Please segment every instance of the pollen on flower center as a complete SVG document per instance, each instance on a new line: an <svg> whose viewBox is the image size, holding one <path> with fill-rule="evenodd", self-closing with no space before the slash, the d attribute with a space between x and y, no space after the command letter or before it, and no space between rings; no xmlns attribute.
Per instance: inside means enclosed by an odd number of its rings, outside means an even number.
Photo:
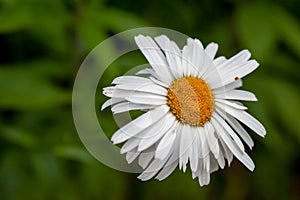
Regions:
<svg viewBox="0 0 300 200"><path fill-rule="evenodd" d="M214 98L211 90L205 81L204 82L201 78L188 76L189 77L184 77L173 81L168 89L167 100L167 104L170 108L170 110L177 118L181 123L189 124L193 126L204 126L205 123L211 119L212 114L214 107Z"/></svg>

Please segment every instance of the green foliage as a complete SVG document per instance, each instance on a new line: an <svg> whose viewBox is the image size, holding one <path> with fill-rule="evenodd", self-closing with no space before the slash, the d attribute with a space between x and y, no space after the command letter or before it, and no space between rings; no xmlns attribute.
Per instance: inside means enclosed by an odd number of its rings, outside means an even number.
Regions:
<svg viewBox="0 0 300 200"><path fill-rule="evenodd" d="M299 13L300 5L298 1L273 1L265 0L257 2L246 1L206 0L201 2L190 0L156 0L141 2L129 0L122 1L80 0L0 0L0 90L1 94L0 101L0 199L116 199L140 199L167 198L238 199L297 199L299 186L300 102L299 84L300 78L300 36ZM143 182L137 180L134 174L125 174L109 168L99 163L85 150L74 128L71 110L71 95L73 82L77 71L84 57L99 43L111 35L129 29L144 26L159 26L175 29L193 37L198 37L206 44L211 41L219 42L220 49L219 54L230 56L244 48L249 49L260 64L260 68L244 80L244 88L253 91L260 100L256 103L247 103L250 112L266 126L267 134L265 140L253 135L256 145L250 153L256 165L255 172L248 172L239 162L233 162L231 167L213 174L210 185L203 188L199 187L197 181L191 179L191 175L177 171L161 183L155 180ZM133 53L112 64L99 84L100 88L109 85L113 78L124 73L142 61L142 55ZM108 134L112 134L117 128L109 111L99 112L100 105L106 100L99 91L96 101L100 123ZM100 57L112 54L116 51L112 45Z"/></svg>

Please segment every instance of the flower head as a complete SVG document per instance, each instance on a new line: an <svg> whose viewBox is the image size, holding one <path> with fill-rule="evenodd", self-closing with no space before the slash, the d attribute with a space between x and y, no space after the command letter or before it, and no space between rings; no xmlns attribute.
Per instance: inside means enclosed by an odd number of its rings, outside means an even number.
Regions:
<svg viewBox="0 0 300 200"><path fill-rule="evenodd" d="M141 70L134 76L121 76L113 80L114 86L104 88L103 94L111 98L103 104L102 109L110 105L113 113L119 113L134 110L142 110L146 112L115 132L111 139L114 144L125 142L121 149L121 153L126 153L126 158L129 163L137 159L139 164L145 170L138 176L142 180L148 180L155 176L159 181L169 176L177 166L185 172L189 162L193 178L197 177L201 186L209 183L211 173L225 166L225 160L230 164L234 156L238 159L250 170L254 170L254 164L250 157L246 154L243 142L251 148L255 144L240 122L247 126L262 137L267 133L262 124L244 110L248 109L237 100L257 101L255 95L247 91L236 89L242 86L242 78L257 68L259 64L254 60L249 60L251 53L247 50L243 50L231 58L219 57L215 58L218 47L217 43L211 43L204 48L201 42L197 39L188 38L187 43L182 50L172 41L164 35L152 39L148 36L139 35L134 38L137 45L152 67Z"/></svg>

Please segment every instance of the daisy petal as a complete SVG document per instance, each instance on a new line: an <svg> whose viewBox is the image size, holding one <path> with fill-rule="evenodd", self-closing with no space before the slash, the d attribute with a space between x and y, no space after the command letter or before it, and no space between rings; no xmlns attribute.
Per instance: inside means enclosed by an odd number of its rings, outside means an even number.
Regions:
<svg viewBox="0 0 300 200"><path fill-rule="evenodd" d="M235 133L225 121L224 119L223 121L223 117L222 119L216 112L214 115L215 118L222 126L228 135L232 136L231 137L243 153L244 151L245 150L242 142L239 138Z"/></svg>
<svg viewBox="0 0 300 200"><path fill-rule="evenodd" d="M199 154L198 154L200 159L202 159L206 157L207 156L208 156L210 150L209 149L207 142L207 135L208 133L206 131L203 127L200 127L196 130L198 130L198 134L197 135L199 138L200 143L199 146Z"/></svg>
<svg viewBox="0 0 300 200"><path fill-rule="evenodd" d="M156 179L158 179L160 181L166 178L174 171L178 164L178 163L179 162L175 161L173 162L170 164L168 164L167 162L166 167L164 167L156 177Z"/></svg>
<svg viewBox="0 0 300 200"><path fill-rule="evenodd" d="M199 142L198 139L200 138L195 135L198 134L196 130L195 129L197 128L192 127L194 130L191 132L193 135L192 134L193 142L191 149L190 164L190 166L192 171L196 171L198 167L198 156L199 158L198 153L199 151L198 146Z"/></svg>
<svg viewBox="0 0 300 200"><path fill-rule="evenodd" d="M146 68L141 70L137 72L136 71L136 75L145 75L143 74L147 75L150 75L154 77L159 78L155 72L152 68Z"/></svg>
<svg viewBox="0 0 300 200"><path fill-rule="evenodd" d="M191 133L191 129L189 125L184 124L182 125L181 134L180 150L179 165L179 169L183 169L184 173L186 169L186 165L191 154L192 150L193 139Z"/></svg>
<svg viewBox="0 0 300 200"><path fill-rule="evenodd" d="M220 107L220 109L225 111L227 113L234 117L246 125L259 135L262 137L264 137L266 133L266 131L262 124L257 120L249 114L246 112L241 110L237 110L228 106L224 109Z"/></svg>
<svg viewBox="0 0 300 200"><path fill-rule="evenodd" d="M222 169L223 169L225 165L225 161L224 156L222 152L224 151L220 150L219 152L219 156L216 158L218 163L221 168Z"/></svg>
<svg viewBox="0 0 300 200"><path fill-rule="evenodd" d="M128 152L136 148L138 145L140 141L138 138L132 138L128 140L127 140L122 147L120 151L121 154L123 154Z"/></svg>
<svg viewBox="0 0 300 200"><path fill-rule="evenodd" d="M200 186L208 185L210 181L210 173L205 171L204 170L198 178Z"/></svg>
<svg viewBox="0 0 300 200"><path fill-rule="evenodd" d="M228 165L229 167L233 159L233 155L229 148L227 146L222 139L219 139L220 147L221 151L220 149L220 154L223 152L224 159L225 157L227 160ZM219 163L219 160L218 161Z"/></svg>
<svg viewBox="0 0 300 200"><path fill-rule="evenodd" d="M162 80L168 85L172 82L172 77L169 70L168 71L168 67L165 56L163 54L160 49L150 36L137 35L135 38L136 43L141 51L147 59L150 64L156 73L158 77L161 77L161 81Z"/></svg>
<svg viewBox="0 0 300 200"><path fill-rule="evenodd" d="M165 117L152 126L144 130L141 134L137 135L137 137L142 138L138 147L138 151L142 151L146 149L151 146L164 136L170 131L173 131L174 129L175 124L176 120L174 116L170 113L167 113Z"/></svg>
<svg viewBox="0 0 300 200"><path fill-rule="evenodd" d="M124 99L122 98L110 98L112 99L108 99L105 103L104 102L101 108L101 110L103 110L109 106L113 105L120 102L124 101Z"/></svg>
<svg viewBox="0 0 300 200"><path fill-rule="evenodd" d="M242 80L240 79L237 80L228 84L224 86L222 86L218 88L213 88L213 91L215 95L218 94L222 94L230 91L234 89L238 88L242 86Z"/></svg>
<svg viewBox="0 0 300 200"><path fill-rule="evenodd" d="M176 129L174 129L166 133L159 143L156 150L155 157L156 158L162 160L168 155L171 149L176 137Z"/></svg>
<svg viewBox="0 0 300 200"><path fill-rule="evenodd" d="M251 149L254 145L254 143L251 137L250 136L247 132L236 119L229 115L226 115L226 119L233 129L236 130L236 131L249 147Z"/></svg>
<svg viewBox="0 0 300 200"><path fill-rule="evenodd" d="M167 92L165 88L153 83L150 79L150 83L141 83L143 84L132 83L122 84L115 86L116 89L127 90L133 91L137 91L151 93L159 95L166 96Z"/></svg>
<svg viewBox="0 0 300 200"><path fill-rule="evenodd" d="M247 91L239 90L233 90L223 93L215 95L215 98L229 99L236 100L253 101L257 101L257 100L256 96L252 93Z"/></svg>
<svg viewBox="0 0 300 200"><path fill-rule="evenodd" d="M131 83L140 84L151 83L151 81L147 78L136 76L122 76L115 78L112 82L112 84L127 84Z"/></svg>
<svg viewBox="0 0 300 200"><path fill-rule="evenodd" d="M138 162L140 166L144 169L145 169L153 158L154 157L154 153L155 149L154 148L150 148L149 150L140 154Z"/></svg>
<svg viewBox="0 0 300 200"><path fill-rule="evenodd" d="M213 60L213 64L216 66L218 66L226 62L228 60L223 56L221 56Z"/></svg>
<svg viewBox="0 0 300 200"><path fill-rule="evenodd" d="M231 102L227 100L221 99L215 99L216 103L216 106L222 107L226 108L230 106L230 107L240 110L245 110L248 108L242 105L240 105L236 102Z"/></svg>
<svg viewBox="0 0 300 200"><path fill-rule="evenodd" d="M169 109L169 107L165 105L158 107L153 110L151 110L132 121L119 129L119 130L115 132L111 139L115 145L116 144L121 143L132 137L133 137L141 131L148 127L152 124L161 119L166 113Z"/></svg>
<svg viewBox="0 0 300 200"><path fill-rule="evenodd" d="M164 52L165 52L166 56L169 66L171 72L176 79L177 79L183 76L183 72L181 58L181 52L179 48L175 42L169 40L165 35L161 35L161 36L155 38L156 41Z"/></svg>
<svg viewBox="0 0 300 200"><path fill-rule="evenodd" d="M141 104L137 104L129 102L124 102L117 104L111 107L113 108L111 109L114 114L125 112L127 112L133 110L148 110L154 108L154 106L153 105Z"/></svg>
<svg viewBox="0 0 300 200"><path fill-rule="evenodd" d="M211 121L219 134L226 145L235 156L250 170L253 171L255 166L254 165L253 161L251 159L246 153L241 151L238 147L236 143L223 131L225 130L221 127L222 125L223 124L219 124L218 120L217 120L213 118Z"/></svg>
<svg viewBox="0 0 300 200"><path fill-rule="evenodd" d="M156 159L155 158L152 162L146 169L146 170L142 171L144 172L137 177L143 181L149 180L150 179L156 174L159 172L166 162L168 157L162 160Z"/></svg>
<svg viewBox="0 0 300 200"><path fill-rule="evenodd" d="M206 46L205 51L212 60L215 56L218 49L218 44L211 42L213 43L210 43Z"/></svg>
<svg viewBox="0 0 300 200"><path fill-rule="evenodd" d="M156 179L161 180L165 179L167 177L174 171L178 164L179 152L179 148L178 148L180 140L180 137L178 133L174 142L173 148L173 152L170 158L167 162L164 167L157 176Z"/></svg>
<svg viewBox="0 0 300 200"><path fill-rule="evenodd" d="M132 149L132 151L127 153L126 155L126 159L129 164L131 163L139 156L140 152L137 152L135 148L133 151Z"/></svg>
<svg viewBox="0 0 300 200"><path fill-rule="evenodd" d="M218 167L218 162L217 161L211 153L210 156L210 167L211 165L209 173L212 173L218 170L219 166Z"/></svg>
<svg viewBox="0 0 300 200"><path fill-rule="evenodd" d="M251 53L247 50L244 50L240 51L240 52L221 64L220 64L217 66L219 69L230 70L232 66L235 66L241 63L243 63L249 60L249 59L251 55Z"/></svg>
<svg viewBox="0 0 300 200"><path fill-rule="evenodd" d="M219 147L218 140L215 136L214 133L214 129L210 122L207 122L205 126L203 127L205 128L207 133L208 133L207 136L207 142L210 149L213 154L214 154L214 155L216 159L219 155Z"/></svg>
<svg viewBox="0 0 300 200"><path fill-rule="evenodd" d="M130 102L137 104L160 105L165 105L167 100L166 97L161 96L153 94L140 92L135 92L129 95L125 99Z"/></svg>
<svg viewBox="0 0 300 200"><path fill-rule="evenodd" d="M221 73L222 77L223 85L225 85L232 82L236 81L236 78L238 78L240 79L253 71L259 66L258 62L254 60L251 60L246 63L237 65L238 66L232 67L234 68L227 73Z"/></svg>

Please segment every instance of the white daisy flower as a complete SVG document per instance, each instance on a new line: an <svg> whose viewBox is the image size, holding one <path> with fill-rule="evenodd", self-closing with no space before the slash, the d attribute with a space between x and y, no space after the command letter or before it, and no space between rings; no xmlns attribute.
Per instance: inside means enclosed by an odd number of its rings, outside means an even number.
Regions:
<svg viewBox="0 0 300 200"><path fill-rule="evenodd" d="M209 184L211 173L225 166L225 159L229 166L234 156L243 163L249 170L253 171L255 166L250 157L246 154L243 142L251 149L254 144L252 139L240 123L241 122L247 126L260 136L265 137L266 131L262 124L244 110L248 109L236 100L257 101L255 95L247 91L236 89L242 86L242 78L256 69L260 65L254 60L249 60L251 53L245 49L229 59L222 57L214 58L218 48L217 43L210 43L205 49L198 39L187 38L187 43L181 51L178 46L164 35L152 39L148 36L139 35L134 38L137 45L152 67L138 72L136 76L121 76L113 80L114 86L104 88L103 94L111 98L103 104L102 109L111 106L112 113L119 113L134 110L142 110L146 112L116 131L111 139L114 144L125 142L121 149L122 154L126 153L126 158L129 164L136 159L144 171L137 177L142 180L148 180L155 176L160 180L164 179L170 175L177 166L185 172L189 162L193 179L197 177L201 186Z"/></svg>

